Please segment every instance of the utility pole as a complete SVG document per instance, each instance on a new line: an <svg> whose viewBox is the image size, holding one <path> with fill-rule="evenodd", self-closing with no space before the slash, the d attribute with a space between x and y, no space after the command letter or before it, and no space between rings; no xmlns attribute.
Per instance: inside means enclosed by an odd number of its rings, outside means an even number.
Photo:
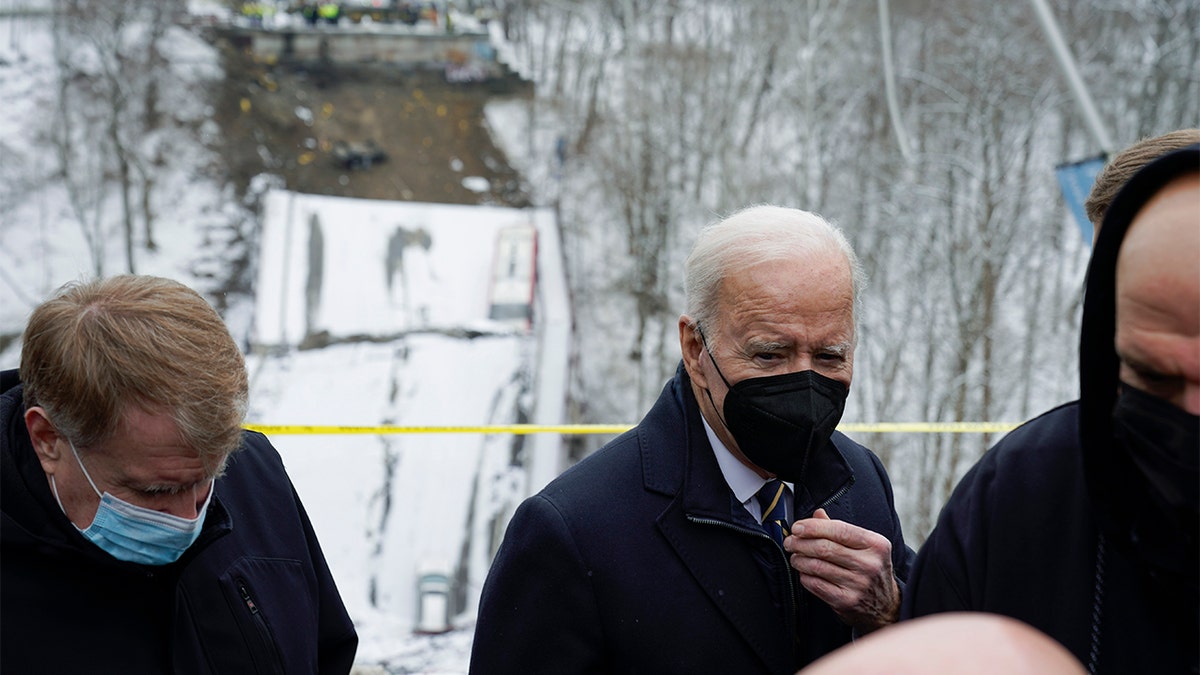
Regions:
<svg viewBox="0 0 1200 675"><path fill-rule="evenodd" d="M1107 129L1102 122L1089 92L1080 75L1075 61L1063 38L1056 21L1048 5L1046 0L1031 0L1039 21L1045 32L1053 52L1074 95L1086 122L1096 141L1105 155L1110 155L1114 147Z"/></svg>
<svg viewBox="0 0 1200 675"><path fill-rule="evenodd" d="M888 0L878 0L878 4L886 100L892 125L901 154L906 161L911 159L910 143L906 129L901 118L895 83L895 72L893 59Z"/></svg>

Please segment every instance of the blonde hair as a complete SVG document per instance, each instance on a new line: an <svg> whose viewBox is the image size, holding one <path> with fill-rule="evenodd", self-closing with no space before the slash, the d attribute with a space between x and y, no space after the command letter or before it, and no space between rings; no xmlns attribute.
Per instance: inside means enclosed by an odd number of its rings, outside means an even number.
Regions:
<svg viewBox="0 0 1200 675"><path fill-rule="evenodd" d="M20 369L26 406L41 406L57 429L79 447L102 443L117 431L131 405L148 412L169 414L175 421L185 443L197 451L215 473L221 469L228 454L239 446L248 397L248 381L243 357L219 315L198 293L177 281L151 276L125 275L87 282L72 282L59 289L54 296L34 310L24 332Z"/></svg>
<svg viewBox="0 0 1200 675"><path fill-rule="evenodd" d="M1133 175L1151 161L1167 153L1200 142L1200 129L1191 128L1173 131L1161 135L1140 140L1114 156L1102 169L1098 175L1084 205L1087 216L1097 231L1114 197Z"/></svg>

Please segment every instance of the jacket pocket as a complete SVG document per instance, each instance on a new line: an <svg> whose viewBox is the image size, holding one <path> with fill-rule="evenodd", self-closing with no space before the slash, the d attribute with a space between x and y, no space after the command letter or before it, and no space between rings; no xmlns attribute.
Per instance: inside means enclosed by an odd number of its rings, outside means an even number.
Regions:
<svg viewBox="0 0 1200 675"><path fill-rule="evenodd" d="M302 567L298 561L280 559L244 558L231 565L221 577L221 586L246 648L250 663L244 663L242 671L276 675L315 672L315 667L305 656L306 650L315 652L316 636L313 603Z"/></svg>
<svg viewBox="0 0 1200 675"><path fill-rule="evenodd" d="M235 615L244 635L251 646L250 652L255 664L255 673L272 673L283 675L285 672L276 641L256 599L256 594L252 589L250 584L243 576L237 576L232 580L241 605L240 609L235 609Z"/></svg>

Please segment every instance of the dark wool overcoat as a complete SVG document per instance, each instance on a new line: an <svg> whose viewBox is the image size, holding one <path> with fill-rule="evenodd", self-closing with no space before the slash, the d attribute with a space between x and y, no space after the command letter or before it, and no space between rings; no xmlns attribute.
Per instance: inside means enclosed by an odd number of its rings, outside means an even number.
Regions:
<svg viewBox="0 0 1200 675"><path fill-rule="evenodd" d="M817 657L851 640L851 630L824 604L801 587L781 548L756 524L726 484L703 427L689 379L681 366L642 423L568 470L520 506L513 517L483 589L471 661L471 673L688 673L792 673ZM832 518L845 520L881 533L891 541L894 569L900 580L906 579L913 551L905 546L887 475L876 456L838 432L826 451L813 459L804 482L797 483L795 513L807 515L822 505Z"/></svg>

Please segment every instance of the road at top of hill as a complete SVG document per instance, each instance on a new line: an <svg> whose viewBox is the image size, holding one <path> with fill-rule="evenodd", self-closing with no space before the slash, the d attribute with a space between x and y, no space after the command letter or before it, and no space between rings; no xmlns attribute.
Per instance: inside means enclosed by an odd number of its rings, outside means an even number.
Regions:
<svg viewBox="0 0 1200 675"><path fill-rule="evenodd" d="M526 188L499 148L494 145L484 122L484 103L499 94L485 84L447 84L437 72L386 72L378 68L270 66L253 62L232 50L225 50L226 79L216 98L215 115L223 130L222 154L236 184L244 188L254 176L264 172L281 176L288 189L306 193L388 200L523 207L530 205ZM348 152L351 157L371 157L370 165L348 168L344 162Z"/></svg>

